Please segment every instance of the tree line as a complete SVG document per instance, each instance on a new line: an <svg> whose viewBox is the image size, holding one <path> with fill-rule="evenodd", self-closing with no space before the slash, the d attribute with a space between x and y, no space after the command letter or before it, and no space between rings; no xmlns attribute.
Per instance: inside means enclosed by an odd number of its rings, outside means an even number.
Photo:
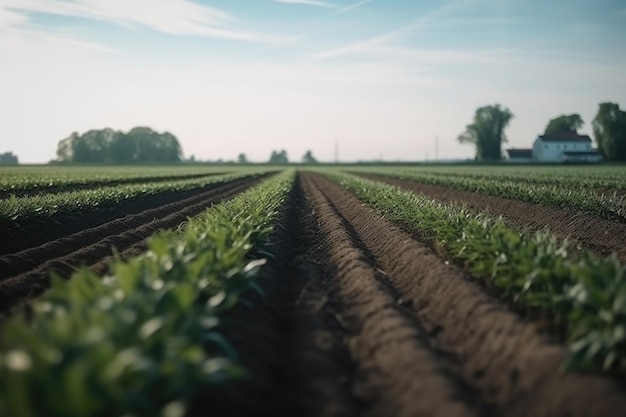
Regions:
<svg viewBox="0 0 626 417"><path fill-rule="evenodd" d="M67 163L107 163L118 164L141 163L173 163L180 162L182 158L182 148L177 138L169 132L159 133L148 127L135 127L128 132L116 131L110 128L89 130L81 135L77 132L73 132L69 137L58 142L56 162Z"/></svg>
<svg viewBox="0 0 626 417"><path fill-rule="evenodd" d="M502 144L508 142L504 131L514 116L509 109L496 104L481 107L476 110L473 121L457 139L461 143L473 144L476 148L476 159L484 161L494 161L502 158ZM599 108L592 122L593 133L599 149L606 161L626 161L626 112L620 109L619 104L608 102L599 103ZM572 114L568 115L561 115L549 121L543 133L548 134L564 132L575 132L583 126L584 122L579 114Z"/></svg>
<svg viewBox="0 0 626 417"><path fill-rule="evenodd" d="M0 155L0 165L15 165L19 164L18 156L11 152L5 152L1 154Z"/></svg>

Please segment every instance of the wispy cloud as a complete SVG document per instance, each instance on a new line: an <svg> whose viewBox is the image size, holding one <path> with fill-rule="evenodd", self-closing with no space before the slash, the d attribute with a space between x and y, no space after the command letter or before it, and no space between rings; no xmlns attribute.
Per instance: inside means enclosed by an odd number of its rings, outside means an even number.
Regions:
<svg viewBox="0 0 626 417"><path fill-rule="evenodd" d="M330 16L350 11L357 8L369 3L373 1L374 0L363 0L356 3L351 4L341 8L330 14L327 16Z"/></svg>
<svg viewBox="0 0 626 417"><path fill-rule="evenodd" d="M339 8L329 13L319 17L310 20L305 23L307 24L317 23L320 21L344 13L354 10L360 7L372 2L374 0L364 0Z"/></svg>
<svg viewBox="0 0 626 417"><path fill-rule="evenodd" d="M306 5L327 8L337 8L339 7L334 4L330 3L321 1L313 0L273 0L280 3L291 4Z"/></svg>
<svg viewBox="0 0 626 417"><path fill-rule="evenodd" d="M272 41L269 36L249 32L245 30L233 27L234 18L223 11L186 0L136 0L131 2L124 0L4 0L0 8L0 23L13 25L24 23L23 14L34 13L40 13L71 17L77 17L107 22L129 28L145 27L157 31L173 35L210 37L261 43ZM14 16L18 12L22 13L21 21ZM1 15L13 14L8 18Z"/></svg>
<svg viewBox="0 0 626 417"><path fill-rule="evenodd" d="M3 28L15 26L25 23L28 19L27 17L20 13L5 9L0 6L0 28Z"/></svg>
<svg viewBox="0 0 626 417"><path fill-rule="evenodd" d="M351 11L372 2L373 0L364 0L339 8L331 12L304 22L300 27L300 29L304 29L306 27L337 15ZM257 53L278 48L297 43L311 36L309 32L308 34L298 36L268 45L261 48Z"/></svg>
<svg viewBox="0 0 626 417"><path fill-rule="evenodd" d="M465 0L460 0L445 4L425 14L418 17L408 24L382 34L377 36L360 41L341 47L317 53L309 57L306 61L316 61L334 58L357 52L362 52L368 50L369 48L379 46L400 39L409 34L425 26L443 15L464 4Z"/></svg>

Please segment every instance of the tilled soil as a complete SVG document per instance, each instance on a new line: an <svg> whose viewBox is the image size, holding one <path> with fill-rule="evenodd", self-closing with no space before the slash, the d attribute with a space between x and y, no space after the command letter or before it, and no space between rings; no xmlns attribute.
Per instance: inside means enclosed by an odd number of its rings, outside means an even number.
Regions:
<svg viewBox="0 0 626 417"><path fill-rule="evenodd" d="M43 187L36 187L24 190L0 190L0 199L9 198L12 196L18 197L33 196L42 193L46 194L89 189L106 186L113 186L130 184L151 183L175 181L214 176L219 175L223 173L214 172L216 173L204 173L180 175L176 176L168 175L159 176L137 177L121 178L113 180L96 180L81 184L59 184Z"/></svg>
<svg viewBox="0 0 626 417"><path fill-rule="evenodd" d="M148 210L186 200L192 197L197 197L201 199L204 194L224 185L213 183L191 190L168 192L145 196L139 196L128 200L124 200L110 206L102 207L89 211L66 213L60 213L40 219L29 220L22 223L17 223L8 228L0 228L0 256L14 253L39 246L45 243L88 229L93 228L130 215L141 213ZM258 178L265 177L270 173L257 175ZM239 179L235 182L248 181L248 179Z"/></svg>
<svg viewBox="0 0 626 417"><path fill-rule="evenodd" d="M95 227L85 229L38 246L0 257L0 314L7 314L12 308L44 292L49 287L49 276L52 271L63 277L69 277L74 270L81 266L88 266L96 272L104 272L113 256L114 248L123 257L140 252L144 247L145 239L159 230L176 227L191 217L200 213L213 204L229 199L259 182L262 176L244 178L218 185L191 197L122 217Z"/></svg>
<svg viewBox="0 0 626 417"><path fill-rule="evenodd" d="M614 380L599 376L561 373L560 368L567 355L566 349L539 331L537 326L518 315L471 280L459 267L449 264L429 248L383 218L346 190L316 174L301 173L268 244L272 254L260 280L263 294L251 293L226 319L223 329L249 372L249 377L234 384L207 388L191 404L189 416L250 416L279 415L339 417L366 416L568 416L616 416L626 409L626 390ZM18 276L26 281L18 292L5 291L12 278L0 284L0 307L32 295L33 288L45 288L46 278L27 279L29 272ZM252 184L244 183L217 192L200 204L206 205L236 193ZM44 268L62 267L65 263L57 258ZM191 214L186 213L172 221L174 226ZM105 242L107 247L120 243L114 239Z"/></svg>
<svg viewBox="0 0 626 417"><path fill-rule="evenodd" d="M626 263L626 224L607 220L590 214L579 213L511 199L503 198L472 192L452 189L442 186L426 184L408 180L403 180L385 176L372 174L362 174L363 177L397 186L403 189L424 195L429 198L446 203L463 203L469 208L478 212L485 212L500 216L510 225L518 229L547 230L558 238L574 240L600 256L606 256L615 252L622 263Z"/></svg>
<svg viewBox="0 0 626 417"><path fill-rule="evenodd" d="M468 278L460 268L448 264L433 251L377 214L348 192L318 175L302 172L287 207L283 227L272 236L272 250L277 256L271 259L262 282L266 300L258 299L252 307L240 308L233 321L232 337L244 363L252 370L250 379L223 391L210 390L195 403L194 415L402 416L615 416L626 408L626 391L615 381L606 377L563 373L559 370L567 355L565 348L542 334L534 324L525 320Z"/></svg>

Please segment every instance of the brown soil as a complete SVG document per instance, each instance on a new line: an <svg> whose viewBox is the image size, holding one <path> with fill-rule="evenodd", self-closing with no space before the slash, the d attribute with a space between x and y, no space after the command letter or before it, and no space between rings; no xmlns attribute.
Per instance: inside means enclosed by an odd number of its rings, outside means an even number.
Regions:
<svg viewBox="0 0 626 417"><path fill-rule="evenodd" d="M36 247L51 241L122 218L129 215L140 213L144 211L197 196L201 196L207 192L223 186L219 184L209 184L205 186L190 190L163 193L147 196L141 196L88 211L65 213L60 213L43 218L31 220L23 223L17 223L8 228L0 227L0 256L17 252Z"/></svg>
<svg viewBox="0 0 626 417"><path fill-rule="evenodd" d="M207 415L400 416L612 416L626 407L626 394L616 381L604 377L563 373L559 370L567 355L565 348L542 335L535 325L524 320L469 279L459 267L449 265L433 251L381 217L348 192L316 174L302 173L289 201L281 228L274 233L270 245L274 255L261 282L266 300L257 296L253 307L239 307L228 332L251 376L235 386L208 389L194 404L192 416Z"/></svg>
<svg viewBox="0 0 626 417"><path fill-rule="evenodd" d="M32 196L40 194L46 194L97 188L98 187L131 184L150 183L181 180L215 176L223 173L215 173L211 173L191 174L175 176L170 175L141 177L122 178L114 180L101 180L91 181L81 184L61 184L44 187L37 187L24 190L0 190L0 199L10 198L12 196L19 197Z"/></svg>
<svg viewBox="0 0 626 417"><path fill-rule="evenodd" d="M486 212L501 216L509 224L517 229L546 230L561 239L568 239L577 241L584 247L594 252L600 256L606 256L615 252L622 263L626 263L626 224L622 223L609 221L593 215L573 212L525 202L454 189L441 186L425 184L413 181L397 179L380 175L366 174L363 177L397 186L403 189L422 194L429 198L446 203L463 203L469 208L478 212Z"/></svg>
<svg viewBox="0 0 626 417"><path fill-rule="evenodd" d="M191 217L197 215L213 204L229 199L260 181L262 177L247 177L214 187L197 195L136 214L123 217L55 240L36 247L0 257L0 313L5 314L19 304L42 293L48 288L50 272L54 272L63 277L69 277L79 266L90 266L95 272L104 272L114 253L114 249L124 257L141 251L144 247L145 239L159 230L176 227Z"/></svg>
<svg viewBox="0 0 626 417"><path fill-rule="evenodd" d="M623 387L607 377L561 373L560 368L568 354L563 346L548 339L534 324L526 321L469 279L460 268L448 264L429 248L395 226L339 186L316 174L301 172L284 208L283 216L266 246L272 254L260 280L263 295L252 292L227 318L222 329L249 371L248 377L234 384L206 388L191 404L189 416L251 416L280 415L337 417L366 416L568 416L614 416L626 408L626 396Z"/></svg>

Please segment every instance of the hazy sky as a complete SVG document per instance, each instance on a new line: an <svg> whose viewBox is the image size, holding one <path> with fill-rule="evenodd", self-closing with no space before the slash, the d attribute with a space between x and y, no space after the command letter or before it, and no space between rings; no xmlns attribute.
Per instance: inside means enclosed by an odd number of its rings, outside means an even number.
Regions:
<svg viewBox="0 0 626 417"><path fill-rule="evenodd" d="M528 147L550 119L563 113L580 113L586 123L581 131L591 134L591 122L600 101L613 101L626 108L626 4L624 0L253 0L0 0L0 152L14 151L22 162L46 162L55 157L57 143L72 132L107 127L124 130L140 125L175 134L181 142L185 156L195 155L197 159L233 159L242 151L253 161L266 161L273 149L286 149L291 160L299 160L308 148L319 160L333 160L335 140L339 143L340 159L421 160L434 157L434 137L439 136L439 158L473 157L473 147L455 142L478 106L499 103L511 109L515 116L507 131L510 147Z"/></svg>

